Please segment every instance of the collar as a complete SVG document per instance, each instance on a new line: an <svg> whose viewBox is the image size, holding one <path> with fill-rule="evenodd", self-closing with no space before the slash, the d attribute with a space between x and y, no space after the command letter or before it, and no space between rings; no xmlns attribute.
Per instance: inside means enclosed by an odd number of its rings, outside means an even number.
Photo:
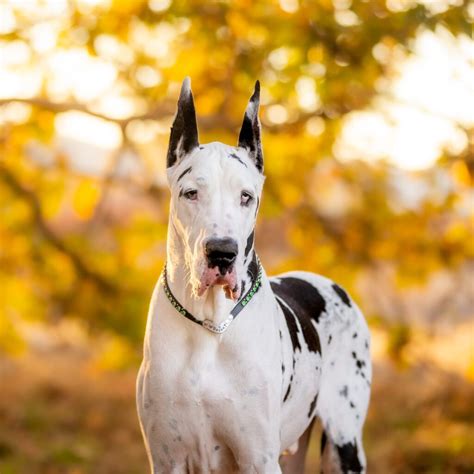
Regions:
<svg viewBox="0 0 474 474"><path fill-rule="evenodd" d="M167 276L167 268L165 264L161 277L165 294L173 307L177 310L176 311L191 321L203 327L213 333L217 334L221 334L225 332L231 323L250 301L261 286L262 268L260 261L257 256L258 273L250 288L234 307L227 318L219 324L216 324L209 319L201 320L196 318L182 306L174 296L169 288Z"/></svg>

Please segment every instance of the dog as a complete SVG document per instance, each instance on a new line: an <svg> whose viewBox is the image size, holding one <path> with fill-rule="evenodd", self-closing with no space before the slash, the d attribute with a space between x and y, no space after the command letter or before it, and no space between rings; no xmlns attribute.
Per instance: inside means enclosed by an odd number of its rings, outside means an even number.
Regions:
<svg viewBox="0 0 474 474"><path fill-rule="evenodd" d="M313 423L318 417L323 427L321 446L321 470L325 473L358 473L366 471L366 460L362 443L362 430L369 402L371 381L370 334L362 313L344 290L329 279L309 272L291 272L268 278L254 249L254 229L264 181L260 123L259 118L260 86L258 80L245 112L237 147L215 142L203 145L199 143L196 116L190 81L187 77L183 82L171 131L167 160L167 176L171 193L166 266L155 287L150 305L144 343L144 355L137 379L137 409L152 473L303 473L305 456Z"/></svg>

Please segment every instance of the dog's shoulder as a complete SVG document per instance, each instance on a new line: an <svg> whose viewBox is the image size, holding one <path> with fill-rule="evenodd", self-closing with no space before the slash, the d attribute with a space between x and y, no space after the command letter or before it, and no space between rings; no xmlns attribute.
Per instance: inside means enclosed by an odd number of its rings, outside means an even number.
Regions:
<svg viewBox="0 0 474 474"><path fill-rule="evenodd" d="M301 271L294 271L277 275L270 277L270 284L274 294L280 306L286 306L297 315L299 319L311 319L316 323L336 316L339 321L344 321L352 320L356 314L358 319L362 316L358 307L346 291L339 285L330 279L314 273Z"/></svg>
<svg viewBox="0 0 474 474"><path fill-rule="evenodd" d="M341 303L350 309L354 304L347 292L335 282L321 275L314 273L302 271L293 271L270 277L270 284L273 291L277 297L289 302L293 302L299 306L304 307L310 305L313 313L317 308L321 312L327 310L327 306L336 300L337 304Z"/></svg>

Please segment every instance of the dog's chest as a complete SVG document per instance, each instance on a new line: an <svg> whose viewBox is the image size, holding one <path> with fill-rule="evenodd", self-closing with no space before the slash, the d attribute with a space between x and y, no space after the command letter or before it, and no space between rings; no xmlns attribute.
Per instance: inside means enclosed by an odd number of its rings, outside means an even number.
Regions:
<svg viewBox="0 0 474 474"><path fill-rule="evenodd" d="M279 340L275 338L275 345L270 338L265 351L254 343L249 334L236 324L227 331L224 336L216 336L196 326L191 326L191 331L184 330L190 322L172 313L155 318L156 327L151 327L147 338L149 343L141 376L143 382L141 390L142 422L152 445L159 432L159 445L154 448L160 452L189 453L198 456L197 465L222 466L231 463L236 450L248 436L261 438L260 434L267 431L278 432L277 419L271 416L279 407L281 396L281 369ZM252 331L262 331L262 327L252 325ZM245 336L247 344L239 339ZM222 342L219 338L229 338Z"/></svg>

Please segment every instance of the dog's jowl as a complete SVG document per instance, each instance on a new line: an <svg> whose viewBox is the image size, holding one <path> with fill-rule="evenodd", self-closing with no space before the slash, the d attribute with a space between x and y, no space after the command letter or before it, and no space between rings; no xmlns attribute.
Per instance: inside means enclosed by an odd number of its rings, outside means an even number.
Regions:
<svg viewBox="0 0 474 474"><path fill-rule="evenodd" d="M362 442L362 429L369 401L371 379L370 344L368 328L361 312L343 289L328 279L312 273L292 272L268 278L254 249L254 227L264 181L264 166L260 134L258 81L245 113L237 147L220 143L200 144L195 111L189 78L184 80L171 133L167 162L171 199L167 246L167 263L152 295L144 344L144 357L137 381L137 403L141 426L153 473L302 473L312 425L317 417L323 425L321 469L324 473L365 472L366 463Z"/></svg>

